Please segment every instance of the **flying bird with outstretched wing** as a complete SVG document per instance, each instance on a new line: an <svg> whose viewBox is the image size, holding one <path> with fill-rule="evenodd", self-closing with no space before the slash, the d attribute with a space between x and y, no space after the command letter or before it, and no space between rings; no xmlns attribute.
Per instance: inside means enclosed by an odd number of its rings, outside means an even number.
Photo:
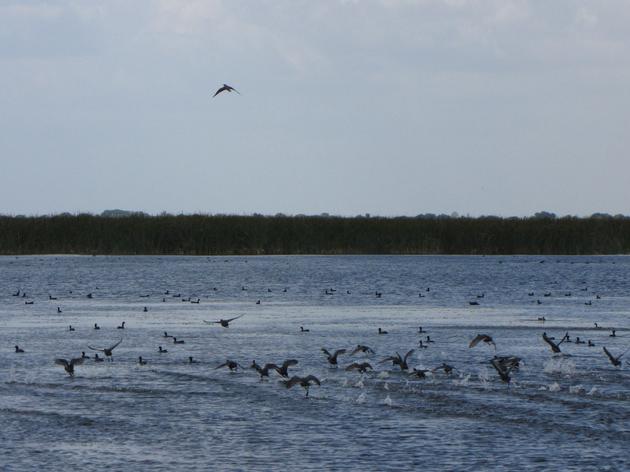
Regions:
<svg viewBox="0 0 630 472"><path fill-rule="evenodd" d="M240 92L234 88L229 85L225 84L223 84L215 93L213 96L213 98L223 92L235 92L238 94L240 94Z"/></svg>

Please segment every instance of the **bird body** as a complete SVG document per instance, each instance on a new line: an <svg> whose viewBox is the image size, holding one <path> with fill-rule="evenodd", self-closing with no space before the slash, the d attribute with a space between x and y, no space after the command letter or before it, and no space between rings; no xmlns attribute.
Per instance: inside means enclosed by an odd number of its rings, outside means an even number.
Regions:
<svg viewBox="0 0 630 472"><path fill-rule="evenodd" d="M217 96L219 94L223 92L235 92L239 94L241 93L236 90L236 89L226 84L223 84L215 93L213 96L213 98Z"/></svg>
<svg viewBox="0 0 630 472"><path fill-rule="evenodd" d="M339 365L337 359L338 355L346 353L346 349L340 349L336 351L332 354L327 350L323 347L321 350L327 357L327 359L330 365L335 366Z"/></svg>
<svg viewBox="0 0 630 472"><path fill-rule="evenodd" d="M563 338L560 342L556 344L552 339L546 335L545 331L542 336L543 340L551 347L553 353L561 353L561 352L559 345L567 338Z"/></svg>
<svg viewBox="0 0 630 472"><path fill-rule="evenodd" d="M498 359L496 358L490 361L492 366L493 366L499 375L502 381L509 384L511 380L510 373L514 367L512 366L507 366Z"/></svg>
<svg viewBox="0 0 630 472"><path fill-rule="evenodd" d="M226 362L216 367L215 370L224 367L228 367L232 372L238 369L238 367L242 367L241 365L236 362L228 359Z"/></svg>
<svg viewBox="0 0 630 472"><path fill-rule="evenodd" d="M298 384L304 388L306 392L305 396L308 397L309 393L309 390L311 383L315 385L321 385L320 380L316 377L312 375L307 375L309 376L303 377L293 376L292 378L283 382L286 388L289 389Z"/></svg>
<svg viewBox="0 0 630 472"><path fill-rule="evenodd" d="M291 366L296 365L298 364L298 360L294 359L289 359L284 361L280 367L276 366L275 367L276 372L283 377L288 378L288 368Z"/></svg>
<svg viewBox="0 0 630 472"><path fill-rule="evenodd" d="M113 349L117 347L122 341L122 337L117 343L108 348L95 348L88 345L88 348L95 351L100 351L104 353L106 357L110 358L111 361L112 357L112 353Z"/></svg>
<svg viewBox="0 0 630 472"><path fill-rule="evenodd" d="M610 361L615 367L620 367L622 363L621 362L621 358L626 354L627 350L623 353L620 355L616 357L611 354L607 349L606 347L603 347L603 350Z"/></svg>
<svg viewBox="0 0 630 472"><path fill-rule="evenodd" d="M469 345L469 348L472 348L478 344L478 343L483 341L485 343L489 345L493 345L496 351L496 345L493 340L491 336L484 334L479 334L474 338L472 339Z"/></svg>
<svg viewBox="0 0 630 472"><path fill-rule="evenodd" d="M393 365L398 365L402 371L408 370L409 369L407 361L408 357L416 350L412 349L406 353L403 358L397 351L395 356L391 356L387 357L380 361L380 363L385 363L383 362L391 361Z"/></svg>
<svg viewBox="0 0 630 472"><path fill-rule="evenodd" d="M369 347L365 345L357 345L355 349L350 353L351 356L359 352L361 352L367 354L374 354L375 352L374 350Z"/></svg>
<svg viewBox="0 0 630 472"><path fill-rule="evenodd" d="M210 324L220 324L222 327L227 328L229 327L229 323L243 316L244 315L240 315L229 319L221 319L217 321L209 321L203 320L205 323Z"/></svg>
<svg viewBox="0 0 630 472"><path fill-rule="evenodd" d="M366 362L360 363L356 363L356 362L349 365L345 368L346 371L357 370L361 373L366 373L368 369L373 371L373 368L370 363Z"/></svg>
<svg viewBox="0 0 630 472"><path fill-rule="evenodd" d="M71 377L74 376L74 366L82 364L84 360L81 356L80 358L75 358L68 361L65 359L60 359L62 358L55 359L55 364L63 366L65 370Z"/></svg>

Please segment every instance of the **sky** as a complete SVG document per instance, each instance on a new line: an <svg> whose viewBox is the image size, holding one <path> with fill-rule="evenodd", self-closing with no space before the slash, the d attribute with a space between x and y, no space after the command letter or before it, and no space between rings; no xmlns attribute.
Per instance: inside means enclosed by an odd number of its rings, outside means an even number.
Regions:
<svg viewBox="0 0 630 472"><path fill-rule="evenodd" d="M367 213L386 216L457 212L462 215L526 216L542 211L583 216L598 212L630 214L630 3L626 0L317 0L165 0L57 1L0 0L0 214L96 213L117 208L155 213L306 214L326 213L349 216ZM225 82L242 93L212 95Z"/></svg>

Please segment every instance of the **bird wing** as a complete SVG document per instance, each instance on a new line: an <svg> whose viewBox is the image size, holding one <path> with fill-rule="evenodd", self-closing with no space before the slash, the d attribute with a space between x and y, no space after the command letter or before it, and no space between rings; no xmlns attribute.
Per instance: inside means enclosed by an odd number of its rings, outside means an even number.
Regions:
<svg viewBox="0 0 630 472"><path fill-rule="evenodd" d="M84 360L84 358L80 357L78 358L74 358L70 361L70 365L79 365L83 364Z"/></svg>
<svg viewBox="0 0 630 472"><path fill-rule="evenodd" d="M396 356L390 356L381 360L379 363L384 363L388 361L397 362L395 361L400 361L400 358Z"/></svg>
<svg viewBox="0 0 630 472"><path fill-rule="evenodd" d="M95 351L99 351L104 352L104 349L96 348L93 347L88 345L88 348Z"/></svg>
<svg viewBox="0 0 630 472"><path fill-rule="evenodd" d="M111 351L112 350L116 347L121 343L123 339L121 338L119 341L107 349L107 350Z"/></svg>
<svg viewBox="0 0 630 472"><path fill-rule="evenodd" d="M222 321L228 322L228 323L241 317L245 315L242 314L240 315L239 315L230 319L224 320Z"/></svg>
<svg viewBox="0 0 630 472"><path fill-rule="evenodd" d="M321 348L321 350L326 356L331 357L331 356L330 352L326 349L325 348Z"/></svg>
<svg viewBox="0 0 630 472"><path fill-rule="evenodd" d="M543 339L551 348L553 352L557 353L561 352L560 348L551 340L545 335L543 333Z"/></svg>
<svg viewBox="0 0 630 472"><path fill-rule="evenodd" d="M338 355L346 353L346 349L340 349L336 351L335 350L335 354L334 352L333 358L336 358Z"/></svg>
<svg viewBox="0 0 630 472"><path fill-rule="evenodd" d="M63 367L68 367L69 365L68 360L59 358L54 360L55 364L65 366Z"/></svg>
<svg viewBox="0 0 630 472"><path fill-rule="evenodd" d="M491 362L492 365L497 371L500 375L505 375L507 372L498 359L492 359Z"/></svg>
<svg viewBox="0 0 630 472"><path fill-rule="evenodd" d="M349 365L345 368L346 371L350 371L355 369L359 369L361 367L360 364L356 363L356 362Z"/></svg>
<svg viewBox="0 0 630 472"><path fill-rule="evenodd" d="M211 321L203 320L204 323L209 324L217 324L222 322L220 321Z"/></svg>
<svg viewBox="0 0 630 472"><path fill-rule="evenodd" d="M603 349L605 353L609 359L613 363L618 360L605 348L607 347L603 347Z"/></svg>
<svg viewBox="0 0 630 472"><path fill-rule="evenodd" d="M229 365L229 363L227 360L226 362L216 367L215 370L220 368L225 367Z"/></svg>
<svg viewBox="0 0 630 472"><path fill-rule="evenodd" d="M321 385L320 380L316 377L313 375L308 375L307 377L303 378L303 380L310 383L311 381L316 384L319 385Z"/></svg>
<svg viewBox="0 0 630 472"><path fill-rule="evenodd" d="M363 363L359 366L363 368L363 369L367 369L368 368L373 370L373 368L370 363L366 362Z"/></svg>
<svg viewBox="0 0 630 472"><path fill-rule="evenodd" d="M295 385L301 382L302 380L301 378L297 376L294 376L289 379L290 380L284 381L285 386L289 389L293 387Z"/></svg>
<svg viewBox="0 0 630 472"><path fill-rule="evenodd" d="M283 370L284 369L286 369L290 366L292 366L298 364L298 360L294 359L288 359L290 360L285 360L282 365Z"/></svg>
<svg viewBox="0 0 630 472"><path fill-rule="evenodd" d="M226 90L229 90L224 86L221 87L217 90L213 96L213 98L215 97L222 92Z"/></svg>
<svg viewBox="0 0 630 472"><path fill-rule="evenodd" d="M362 350L362 347L358 345L355 349L354 348L350 354L350 356L351 356Z"/></svg>
<svg viewBox="0 0 630 472"><path fill-rule="evenodd" d="M486 338L486 335L480 334L479 334L474 338L472 339L469 345L469 348L473 348L474 347L480 342Z"/></svg>
<svg viewBox="0 0 630 472"><path fill-rule="evenodd" d="M373 354L375 354L375 351L371 348L366 346L367 348L367 352Z"/></svg>
<svg viewBox="0 0 630 472"><path fill-rule="evenodd" d="M229 86L230 91L234 91L235 92L238 94L240 94L240 92L236 89L230 86L230 88Z"/></svg>
<svg viewBox="0 0 630 472"><path fill-rule="evenodd" d="M267 371L270 369L278 369L278 367L276 364L272 363L268 363L266 364L265 364L262 370L265 371L265 370Z"/></svg>
<svg viewBox="0 0 630 472"><path fill-rule="evenodd" d="M403 359L404 362L406 362L407 358L416 350L414 349L412 349L406 353Z"/></svg>

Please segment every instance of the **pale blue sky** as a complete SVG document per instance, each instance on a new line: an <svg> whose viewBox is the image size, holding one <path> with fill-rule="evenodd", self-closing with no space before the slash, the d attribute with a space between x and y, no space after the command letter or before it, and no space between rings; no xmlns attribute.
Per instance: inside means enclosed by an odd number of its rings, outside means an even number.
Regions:
<svg viewBox="0 0 630 472"><path fill-rule="evenodd" d="M630 214L630 6L628 1L405 0L149 1L0 1L0 213L42 214L123 208L153 212L357 214L410 215L429 213L528 215L540 210L583 216L597 211ZM236 87L242 94L211 95L224 82Z"/></svg>

